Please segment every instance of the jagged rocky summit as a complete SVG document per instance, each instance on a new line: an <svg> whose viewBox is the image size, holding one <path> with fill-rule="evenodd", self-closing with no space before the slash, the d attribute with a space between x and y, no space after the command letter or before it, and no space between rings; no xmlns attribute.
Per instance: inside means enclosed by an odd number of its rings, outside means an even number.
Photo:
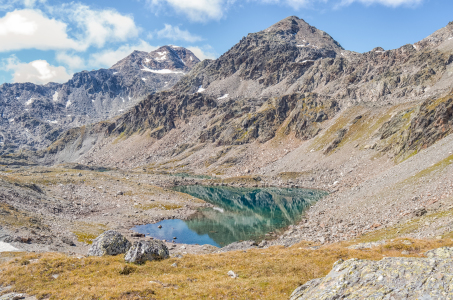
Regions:
<svg viewBox="0 0 453 300"><path fill-rule="evenodd" d="M1 84L0 89L0 154L10 153L24 147L34 150L47 145L58 137L61 132L70 128L104 120L121 114L126 111L147 96L156 92L169 89L196 64L200 61L191 51L182 47L170 46L164 46L150 53L138 51L134 52L110 68L90 71L84 71L74 74L72 79L63 84L51 83L40 85L28 83Z"/></svg>

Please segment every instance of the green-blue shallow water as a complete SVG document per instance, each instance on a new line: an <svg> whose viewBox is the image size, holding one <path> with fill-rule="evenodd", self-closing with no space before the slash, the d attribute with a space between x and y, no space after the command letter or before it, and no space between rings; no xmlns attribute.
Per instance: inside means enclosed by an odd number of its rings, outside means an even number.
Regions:
<svg viewBox="0 0 453 300"><path fill-rule="evenodd" d="M214 205L215 209L209 208L201 209L188 220L166 220L158 223L133 227L133 230L156 238L170 240L176 236L178 242L190 244L209 244L222 247L233 242L252 239L258 241L264 238L265 234L298 222L305 209L327 194L327 192L317 190L273 188L240 188L216 186L180 186L172 188L177 191L189 194ZM157 228L161 224L163 229Z"/></svg>

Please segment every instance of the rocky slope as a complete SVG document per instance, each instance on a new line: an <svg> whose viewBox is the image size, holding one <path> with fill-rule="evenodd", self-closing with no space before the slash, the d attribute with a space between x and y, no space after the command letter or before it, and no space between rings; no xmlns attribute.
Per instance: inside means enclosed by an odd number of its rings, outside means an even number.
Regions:
<svg viewBox="0 0 453 300"><path fill-rule="evenodd" d="M217 60L200 62L169 91L153 94L116 119L70 130L59 136L53 144L38 153L22 153L21 158L49 164L72 161L92 165L145 170L151 172L213 174L224 179L241 176L256 175L261 180L230 179L230 184L243 184L319 188L333 192L308 211L305 221L287 232L277 243L291 245L301 240L328 242L350 239L373 231L400 226L405 233L419 238L451 232L447 215L441 215L433 224L433 216L448 211L453 203L451 196L451 180L447 178L451 169L451 149L453 69L453 22L418 43L387 51L377 48L362 54L346 51L329 36L295 17L290 17L261 32L250 34ZM424 208L425 212L416 225L403 227L403 223L419 215Z"/></svg>
<svg viewBox="0 0 453 300"><path fill-rule="evenodd" d="M24 147L32 149L37 149L48 144L56 139L61 132L66 129L110 118L122 113L150 94L170 88L199 61L194 54L185 48L172 46L165 46L149 53L136 51L110 68L76 73L71 80L63 84L50 83L45 85L37 85L29 83L4 84L0 86L0 110L1 114L0 123L0 153L5 154Z"/></svg>

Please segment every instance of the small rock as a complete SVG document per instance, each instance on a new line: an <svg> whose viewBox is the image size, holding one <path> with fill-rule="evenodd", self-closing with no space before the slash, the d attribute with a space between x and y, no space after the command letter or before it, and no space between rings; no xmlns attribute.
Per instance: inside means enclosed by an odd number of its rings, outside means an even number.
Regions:
<svg viewBox="0 0 453 300"><path fill-rule="evenodd" d="M122 191L118 191L117 194L118 195L123 195L123 192Z"/></svg>
<svg viewBox="0 0 453 300"><path fill-rule="evenodd" d="M176 264L178 263L174 263L170 266L175 267L179 266Z"/></svg>
<svg viewBox="0 0 453 300"><path fill-rule="evenodd" d="M405 250L404 250L400 253L403 255L409 255L409 251Z"/></svg>
<svg viewBox="0 0 453 300"><path fill-rule="evenodd" d="M268 245L268 242L266 240L262 240L259 244L258 246L259 248L263 248Z"/></svg>
<svg viewBox="0 0 453 300"><path fill-rule="evenodd" d="M236 273L230 270L230 271L226 274L232 278L237 278L238 276Z"/></svg>
<svg viewBox="0 0 453 300"><path fill-rule="evenodd" d="M420 217L426 214L427 214L427 210L425 208L421 208L416 210L413 212L413 214L415 217Z"/></svg>
<svg viewBox="0 0 453 300"><path fill-rule="evenodd" d="M177 237L173 237L173 239L177 239Z"/></svg>
<svg viewBox="0 0 453 300"><path fill-rule="evenodd" d="M59 274L55 274L51 275L54 279L57 279L59 276Z"/></svg>
<svg viewBox="0 0 453 300"><path fill-rule="evenodd" d="M76 246L76 245L73 241L73 240L68 237L63 237L62 236L61 241L64 243L71 246Z"/></svg>
<svg viewBox="0 0 453 300"><path fill-rule="evenodd" d="M2 296L0 296L0 300L15 300L24 299L26 298L26 294L10 293Z"/></svg>
<svg viewBox="0 0 453 300"><path fill-rule="evenodd" d="M145 237L145 234L139 233L132 233L131 236L132 237L138 238L143 237Z"/></svg>
<svg viewBox="0 0 453 300"><path fill-rule="evenodd" d="M161 229L162 227L162 225L158 225L158 228Z"/></svg>

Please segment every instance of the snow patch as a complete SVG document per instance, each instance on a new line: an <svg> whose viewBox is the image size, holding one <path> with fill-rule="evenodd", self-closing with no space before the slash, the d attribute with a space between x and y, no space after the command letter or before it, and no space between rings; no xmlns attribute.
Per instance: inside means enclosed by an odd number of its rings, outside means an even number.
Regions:
<svg viewBox="0 0 453 300"><path fill-rule="evenodd" d="M12 252L21 251L21 250L16 248L9 244L4 242L0 242L0 252Z"/></svg>
<svg viewBox="0 0 453 300"><path fill-rule="evenodd" d="M128 97L129 101L132 100L132 99L129 95Z"/></svg>
<svg viewBox="0 0 453 300"><path fill-rule="evenodd" d="M313 62L314 62L314 60L305 60L300 63Z"/></svg>
<svg viewBox="0 0 453 300"><path fill-rule="evenodd" d="M225 99L230 96L229 95L229 94L224 94L224 95L216 99L219 100Z"/></svg>
<svg viewBox="0 0 453 300"><path fill-rule="evenodd" d="M121 98L123 103L125 102L125 100L122 96Z"/></svg>
<svg viewBox="0 0 453 300"><path fill-rule="evenodd" d="M453 39L453 37L451 37L449 38L447 39L449 40Z"/></svg>
<svg viewBox="0 0 453 300"><path fill-rule="evenodd" d="M120 73L118 72L113 72L113 75Z"/></svg>
<svg viewBox="0 0 453 300"><path fill-rule="evenodd" d="M197 93L201 93L206 90L200 85L198 91L197 89Z"/></svg>
<svg viewBox="0 0 453 300"><path fill-rule="evenodd" d="M167 69L156 70L152 70L144 66L143 65L143 69L140 69L143 71L155 73L162 74L166 74L175 73L175 74L179 73L184 74L184 72L180 71L175 71Z"/></svg>
<svg viewBox="0 0 453 300"><path fill-rule="evenodd" d="M58 121L55 120L53 121L48 120L46 121L52 124L58 124Z"/></svg>
<svg viewBox="0 0 453 300"><path fill-rule="evenodd" d="M218 212L224 213L224 209L223 209L219 207L213 207L213 210L220 211Z"/></svg>
<svg viewBox="0 0 453 300"><path fill-rule="evenodd" d="M123 112L125 110L121 109L117 112Z"/></svg>
<svg viewBox="0 0 453 300"><path fill-rule="evenodd" d="M26 105L30 105L35 101L33 100L35 99L31 98L24 104Z"/></svg>
<svg viewBox="0 0 453 300"><path fill-rule="evenodd" d="M155 60L161 62L161 61L165 61L167 58L165 54L164 56L163 56L159 58L155 58Z"/></svg>
<svg viewBox="0 0 453 300"><path fill-rule="evenodd" d="M149 63L151 60L149 58L145 58L145 63Z"/></svg>
<svg viewBox="0 0 453 300"><path fill-rule="evenodd" d="M51 97L53 97L53 101L56 102L58 101L58 95L59 95L57 91L55 91L54 95Z"/></svg>
<svg viewBox="0 0 453 300"><path fill-rule="evenodd" d="M11 122L15 122L13 121L16 119L12 118L7 121Z"/></svg>
<svg viewBox="0 0 453 300"><path fill-rule="evenodd" d="M191 56L189 57L190 61L193 61L193 57Z"/></svg>
<svg viewBox="0 0 453 300"><path fill-rule="evenodd" d="M148 80L146 78L142 78L143 82L144 81Z"/></svg>
<svg viewBox="0 0 453 300"><path fill-rule="evenodd" d="M72 103L69 99L66 104L66 108L68 108Z"/></svg>

